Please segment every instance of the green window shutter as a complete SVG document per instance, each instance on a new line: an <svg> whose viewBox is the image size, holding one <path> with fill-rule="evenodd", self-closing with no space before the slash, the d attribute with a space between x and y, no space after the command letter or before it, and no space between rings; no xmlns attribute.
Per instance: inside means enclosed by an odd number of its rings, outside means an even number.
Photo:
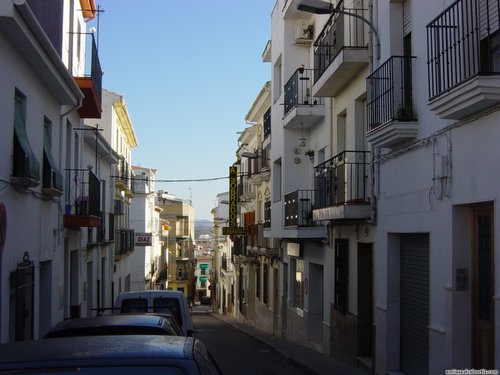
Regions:
<svg viewBox="0 0 500 375"><path fill-rule="evenodd" d="M40 180L40 164L37 158L35 157L30 145L26 131L26 124L24 109L24 99L20 94L16 94L15 99L15 116L14 121L15 139L14 171L13 175L17 177L28 177L34 180ZM18 146L19 150L15 150ZM16 146L16 140L17 142L17 147Z"/></svg>

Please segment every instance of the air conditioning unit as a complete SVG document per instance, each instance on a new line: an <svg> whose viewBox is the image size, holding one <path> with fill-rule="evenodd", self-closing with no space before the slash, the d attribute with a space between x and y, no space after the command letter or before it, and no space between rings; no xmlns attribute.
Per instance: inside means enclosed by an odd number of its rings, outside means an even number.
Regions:
<svg viewBox="0 0 500 375"><path fill-rule="evenodd" d="M298 23L297 21L296 34L296 43L301 44L308 44L312 43L313 33L313 25L308 24L308 23L303 21L299 21Z"/></svg>

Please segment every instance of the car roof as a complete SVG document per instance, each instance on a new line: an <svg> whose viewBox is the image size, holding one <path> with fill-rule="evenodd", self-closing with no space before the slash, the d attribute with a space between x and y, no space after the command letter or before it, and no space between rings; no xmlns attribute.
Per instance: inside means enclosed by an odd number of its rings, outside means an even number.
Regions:
<svg viewBox="0 0 500 375"><path fill-rule="evenodd" d="M70 319L61 322L49 330L45 337L75 336L86 335L115 334L162 334L177 334L171 326L171 322L165 317L159 315L131 314L116 314L114 315L107 315L95 317Z"/></svg>
<svg viewBox="0 0 500 375"><path fill-rule="evenodd" d="M192 360L195 339L191 337L158 335L130 335L125 341L122 336L89 336L58 338L47 340L26 341L0 345L0 370L28 363L44 362L51 365L64 366L64 362L71 365L73 361L87 362L107 360L119 360L122 364L133 363L142 360L170 360L174 359L185 360Z"/></svg>
<svg viewBox="0 0 500 375"><path fill-rule="evenodd" d="M174 297L184 296L183 292L179 291L169 290L146 290L144 291L137 291L121 292L117 297L117 299L122 298L130 298L145 297L143 298L151 297L155 298L170 297Z"/></svg>

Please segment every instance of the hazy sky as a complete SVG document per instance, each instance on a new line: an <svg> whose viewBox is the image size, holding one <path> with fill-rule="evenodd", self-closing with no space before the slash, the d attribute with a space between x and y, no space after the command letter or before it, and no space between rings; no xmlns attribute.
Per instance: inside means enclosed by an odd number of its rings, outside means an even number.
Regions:
<svg viewBox="0 0 500 375"><path fill-rule="evenodd" d="M271 32L271 12L276 0L97 0L97 4L105 11L100 13L98 32L100 62L103 70L103 88L122 94L127 104L139 145L132 153L132 164L158 169L158 180L208 179L228 176L228 167L235 161L238 133L246 127L245 116L265 82L270 79L271 65L262 61L262 54ZM228 179L206 182L157 182L156 189L163 189L183 199L192 199L196 219L210 219L217 194L228 190ZM97 27L97 23L94 19L87 25Z"/></svg>

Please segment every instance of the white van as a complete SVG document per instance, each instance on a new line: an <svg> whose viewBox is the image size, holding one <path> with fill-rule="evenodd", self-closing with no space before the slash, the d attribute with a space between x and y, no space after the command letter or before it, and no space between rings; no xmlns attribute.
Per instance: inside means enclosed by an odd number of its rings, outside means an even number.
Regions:
<svg viewBox="0 0 500 375"><path fill-rule="evenodd" d="M149 290L145 291L122 292L118 295L115 301L115 309L122 313L136 313L140 312L149 313L168 313L174 316L183 332L185 336L192 336L193 330L193 325L189 307L186 298L182 292L170 290Z"/></svg>

